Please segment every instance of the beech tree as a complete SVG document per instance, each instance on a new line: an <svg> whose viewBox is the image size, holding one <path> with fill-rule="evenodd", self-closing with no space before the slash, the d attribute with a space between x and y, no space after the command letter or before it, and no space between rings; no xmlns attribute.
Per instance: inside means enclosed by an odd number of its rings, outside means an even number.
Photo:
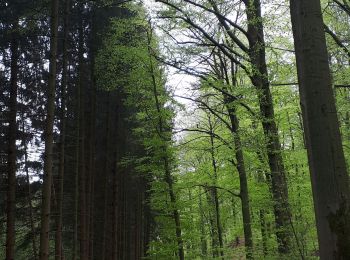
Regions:
<svg viewBox="0 0 350 260"><path fill-rule="evenodd" d="M252 83L256 88L260 109L262 127L263 127L266 140L266 151L271 174L271 178L272 192L275 203L276 233L280 246L279 248L281 253L288 253L291 246L291 240L293 236L291 232L290 225L291 213L288 200L288 191L277 126L274 117L274 113L273 102L270 89L270 85L265 55L264 31L261 14L261 5L260 1L242 1L245 6L245 11L247 24L247 28L243 27L236 22L228 18L227 11L220 11L225 9L224 4L219 5L214 1L208 1L208 4L211 8L195 1L183 1L178 2L164 1L159 1L168 6L177 13L173 15L165 13L164 18L171 18L181 20L198 32L195 36L199 35L210 46L215 46L235 64L236 64L246 72ZM187 5L192 6L209 15L214 15L219 23L222 27L228 41L217 40L215 37L211 36L211 32L206 31L206 27L196 22L188 8L182 7ZM245 41L241 40L235 33L236 29L245 39ZM249 70L245 62L249 60L249 64L253 69ZM231 46L233 43L237 46L238 52ZM249 44L244 44L246 40Z"/></svg>
<svg viewBox="0 0 350 260"><path fill-rule="evenodd" d="M320 2L316 0L307 2L297 1L291 1L291 13L296 54L301 104L303 115L311 178L312 183L319 244L320 248L320 258L325 259L335 258L337 259L348 258L350 253L347 247L350 237L349 212L349 199L350 193L348 175L343 151L332 86L331 76L328 61L327 49L323 27Z"/></svg>

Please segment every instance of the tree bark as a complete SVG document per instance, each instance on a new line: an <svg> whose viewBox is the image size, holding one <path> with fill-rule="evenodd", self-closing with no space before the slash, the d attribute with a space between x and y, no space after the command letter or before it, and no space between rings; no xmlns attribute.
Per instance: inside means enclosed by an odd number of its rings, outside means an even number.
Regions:
<svg viewBox="0 0 350 260"><path fill-rule="evenodd" d="M89 136L87 141L88 145L88 163L89 169L88 167L87 196L87 224L86 222L87 230L87 240L88 259L91 259L93 255L92 251L93 247L94 230L93 226L94 220L94 198L95 176L95 151L96 141L95 132L96 114L95 109L96 111L96 95L95 84L93 76L94 68L94 64L91 64L91 77L92 86L90 90L90 114L89 119L90 117L89 128Z"/></svg>
<svg viewBox="0 0 350 260"><path fill-rule="evenodd" d="M18 19L13 24L11 38L11 72L10 85L9 116L8 149L7 170L8 170L7 179L7 199L6 242L6 260L13 260L15 256L15 225L16 195L16 172L17 168L16 164L17 158L17 154L16 141L18 129L16 120L17 112L17 101L18 83L17 85L18 77L18 65L19 53L18 49L19 45L18 40Z"/></svg>
<svg viewBox="0 0 350 260"><path fill-rule="evenodd" d="M41 228L40 239L40 260L47 260L49 257L49 233L51 197L52 176L53 154L53 128L54 122L55 100L56 67L57 63L56 61L57 51L58 17L58 0L51 0L51 26L50 30L51 34L50 39L50 60L49 71L47 109L47 114L44 135L45 141L44 164L44 170L42 194Z"/></svg>
<svg viewBox="0 0 350 260"><path fill-rule="evenodd" d="M79 91L79 106L78 110L79 116L79 149L78 172L79 200L78 205L79 219L79 238L80 250L79 248L80 259L87 259L87 248L86 225L86 190L85 149L85 108L86 86L84 86L84 75L85 71L84 54L84 24L83 19L84 18L80 17L79 26L78 54L79 70L79 80L78 85ZM84 7L82 3L79 8L81 13L83 13Z"/></svg>
<svg viewBox="0 0 350 260"><path fill-rule="evenodd" d="M316 0L303 1L299 0L290 0L291 14L297 65L300 95L308 155L314 202L319 245L321 259L350 259L350 239L349 180L342 146L338 120L333 92L325 37L323 27L323 22L320 1Z"/></svg>
<svg viewBox="0 0 350 260"><path fill-rule="evenodd" d="M62 251L62 220L63 214L62 210L63 202L63 197L65 162L65 149L66 127L66 102L67 80L68 67L67 64L68 55L67 51L68 47L68 26L70 6L70 0L65 0L64 25L63 47L62 70L61 95L60 133L60 139L59 166L59 171L57 185L58 194L57 195L57 210L56 223L55 246L55 259L60 260L63 258Z"/></svg>
<svg viewBox="0 0 350 260"><path fill-rule="evenodd" d="M110 99L111 101L110 93L108 93L107 100L107 111L106 120L107 118L106 127L106 141L105 145L106 153L106 157L104 165L104 169L103 169L105 177L104 184L104 206L103 211L104 209L103 218L102 244L101 251L101 260L105 260L107 255L107 230L108 208L108 204L109 200L108 199L109 181L110 161L109 163L110 150L111 128L110 123L111 125L111 116Z"/></svg>
<svg viewBox="0 0 350 260"><path fill-rule="evenodd" d="M290 227L291 212L288 197L288 190L281 150L280 139L279 141L278 130L275 120L273 103L268 76L265 53L265 48L264 35L261 11L261 5L260 0L246 0L246 12L248 24L249 54L254 69L251 76L251 81L257 90L261 116L262 116L262 124L266 141L266 147L271 175L271 181L274 204L274 208L276 227L276 234L278 242L278 250L280 254L288 254L291 250L291 241L293 236Z"/></svg>
<svg viewBox="0 0 350 260"><path fill-rule="evenodd" d="M75 172L74 181L74 214L73 237L72 259L75 260L78 258L79 242L79 229L80 227L78 223L79 221L79 210L80 205L79 201L80 197L79 192L80 194L80 154L81 136L80 138L81 130L80 132L81 125L80 114L81 114L80 110L81 104L81 80L80 78L82 74L81 69L81 58L82 54L79 53L79 78L78 83L76 87L75 98L75 123L74 121L75 129L75 163L74 174ZM81 39L79 39L79 48L78 52L81 52L80 47L82 46ZM82 36L79 32L79 38Z"/></svg>
<svg viewBox="0 0 350 260"><path fill-rule="evenodd" d="M119 174L120 168L119 166L120 156L118 147L116 147L114 157L112 183L112 197L113 199L111 204L112 208L112 227L111 244L112 242L111 249L111 259L113 260L117 259L118 253L118 228L120 228L118 225L118 213L119 196L120 192L119 187ZM120 131L119 126L120 124L119 107L117 104L116 113L116 119L115 117L117 133L121 132ZM118 141L118 143L121 143L118 133L116 138ZM126 241L123 242L126 243Z"/></svg>

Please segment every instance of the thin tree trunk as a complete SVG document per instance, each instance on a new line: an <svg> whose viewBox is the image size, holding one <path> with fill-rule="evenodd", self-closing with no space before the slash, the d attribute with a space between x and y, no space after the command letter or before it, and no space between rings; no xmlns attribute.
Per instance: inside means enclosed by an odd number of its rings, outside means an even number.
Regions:
<svg viewBox="0 0 350 260"><path fill-rule="evenodd" d="M202 199L202 195L203 194L199 193L199 205L200 223L200 234L201 254L202 257L206 257L207 255L207 244L205 232L205 220L204 216ZM201 192L200 188L199 191L200 192Z"/></svg>
<svg viewBox="0 0 350 260"><path fill-rule="evenodd" d="M63 192L65 164L65 149L66 127L66 101L67 79L67 75L68 69L67 60L68 52L67 54L68 44L68 27L70 4L70 0L65 0L64 26L63 50L62 69L61 96L60 133L61 142L60 142L59 165L59 171L57 189L58 189L57 200L56 232L55 237L55 259L59 260L63 259L62 244L62 220Z"/></svg>
<svg viewBox="0 0 350 260"><path fill-rule="evenodd" d="M164 136L165 132L165 127L163 121L161 107L159 100L157 88L157 83L156 81L154 68L152 60L151 43L151 37L148 32L148 52L150 64L151 78L152 76L153 91L155 102L156 109L158 114L158 125L160 137L164 143L163 148L163 152L164 154L163 159L165 175L165 181L168 186L168 190L172 207L173 207L173 216L175 224L175 230L177 239L178 249L178 256L180 260L184 260L184 252L181 225L180 215L178 210L176 206L176 198L173 187L173 179L171 173L169 162L167 144L168 139Z"/></svg>
<svg viewBox="0 0 350 260"><path fill-rule="evenodd" d="M29 172L27 164L28 164L27 146L25 143L25 167L26 177L28 188L28 202L29 214L29 218L32 235L32 244L33 256L33 260L34 260L38 259L37 254L38 250L37 249L36 234L34 221L33 212L32 196L31 189Z"/></svg>
<svg viewBox="0 0 350 260"><path fill-rule="evenodd" d="M300 234L300 239L295 231L293 225L293 219L290 220L292 227L293 233L295 237L296 244L298 248L298 250L302 259L305 259L305 246L304 246L306 243L305 238L303 234ZM300 192L301 192L300 186L298 183L297 188L299 190L298 194L297 207L297 212L295 215L295 221L301 225L300 221L302 221L302 213L301 200L301 196ZM289 136L291 139L291 151L295 153L295 146L296 146L294 137L293 130L289 113L287 111L287 120L289 127ZM299 166L297 163L294 165L296 175L299 175Z"/></svg>
<svg viewBox="0 0 350 260"><path fill-rule="evenodd" d="M96 111L95 113L96 105L96 94L94 80L92 76L92 88L90 91L90 107L91 105L89 128L89 133L90 135L88 140L87 140L89 148L89 154L88 158L89 162L88 177L87 188L88 186L87 201L87 224L86 222L87 228L87 243L88 259L91 259L93 255L92 253L94 232L93 226L94 218L93 219L94 213L94 208L93 203L94 199L95 163L95 157L94 159L95 153L95 123ZM91 76L93 74L93 70L94 66L92 63L91 68Z"/></svg>
<svg viewBox="0 0 350 260"><path fill-rule="evenodd" d="M224 259L224 252L222 228L221 221L220 206L218 197L217 190L216 188L213 188L213 195L215 203L216 224L218 231L218 238L219 242L221 259Z"/></svg>
<svg viewBox="0 0 350 260"><path fill-rule="evenodd" d="M116 151L114 157L114 169L112 179L113 183L112 184L112 191L113 199L111 204L112 208L112 227L111 244L112 242L111 251L111 256L112 254L111 260L116 260L118 255L118 228L120 228L118 225L118 216L119 192L120 194L119 187L119 168L118 163L120 159L119 151L118 147L116 147ZM116 116L117 114L116 120L117 128L116 126L117 132L116 130L117 134L120 130L119 123L120 125L119 110L119 105L116 109ZM117 139L120 144L120 138L117 137Z"/></svg>
<svg viewBox="0 0 350 260"><path fill-rule="evenodd" d="M214 137L213 139L214 130L211 121L209 117L209 125L210 129L209 130L211 134L210 137L210 144L211 144L210 148L211 158L213 170L213 187L210 189L212 196L211 195L213 201L212 201L214 205L215 221L215 225L217 230L218 239L220 248L219 253L222 259L224 259L223 244L222 229L220 215L220 208L216 185L217 187L217 177L218 179L217 172L217 168L215 156L214 145Z"/></svg>
<svg viewBox="0 0 350 260"><path fill-rule="evenodd" d="M18 83L17 85L18 77L18 65L19 53L18 49L19 45L18 40L18 21L16 20L13 24L11 39L11 76L10 80L9 121L8 144L8 154L7 165L8 169L7 182L7 199L6 242L6 260L13 260L15 256L15 221L16 199L16 175L17 165L16 167L17 155L16 140L18 131L16 119L17 113L17 101Z"/></svg>
<svg viewBox="0 0 350 260"><path fill-rule="evenodd" d="M80 123L79 124L79 155L78 168L79 204L78 208L79 216L79 238L80 250L79 248L80 259L87 259L87 249L86 242L87 244L86 233L86 182L85 159L85 105L86 87L84 87L84 78L83 74L85 71L84 56L84 25L83 20L84 19L80 18L79 25L78 55L79 63L79 80L78 84L80 105L78 109ZM82 14L84 8L82 3L79 9L80 9Z"/></svg>
<svg viewBox="0 0 350 260"><path fill-rule="evenodd" d="M252 259L253 245L251 223L251 218L250 205L248 185L247 176L244 159L240 135L239 134L239 120L237 114L236 108L232 97L225 93L228 93L228 89L225 87L223 88L224 92L223 94L224 102L225 106L228 112L231 124L231 130L233 137L237 172L238 170L240 185L240 195L242 212L244 235L245 239L246 253L246 259ZM221 73L220 77L225 79L227 85L230 85L229 73L228 72L224 60L219 53L220 63L220 67ZM231 83L235 88L237 84L235 67L233 62L231 60Z"/></svg>
<svg viewBox="0 0 350 260"><path fill-rule="evenodd" d="M267 241L267 230L265 218L265 211L264 209L260 209L259 212L259 217L261 230L262 240L263 252L265 258L268 254Z"/></svg>
<svg viewBox="0 0 350 260"><path fill-rule="evenodd" d="M219 256L218 249L219 246L218 237L215 219L213 215L213 204L214 206L213 198L212 194L211 187L207 187L206 190L206 192L207 202L210 208L208 215L209 220L210 224L211 232L211 236L212 254L213 258L215 258Z"/></svg>
<svg viewBox="0 0 350 260"><path fill-rule="evenodd" d="M95 63L96 45L95 41L96 33L95 27L96 19L96 10L94 6L91 12L91 27L90 36L91 34L90 43L90 57L91 61L90 66L90 72L91 84L92 84L90 92L91 111L90 118L90 130L89 147L90 145L89 154L89 184L90 182L89 191L89 206L88 204L89 212L88 231L88 248L89 252L88 259L93 259L94 255L94 244L95 230L94 226L95 220L95 203L94 205L95 197L95 177L97 173L96 168L96 162L95 158L96 152L96 108L97 110L96 98L97 94L95 73Z"/></svg>
<svg viewBox="0 0 350 260"><path fill-rule="evenodd" d="M110 123L111 119L110 118L111 111L110 110L110 93L108 93L107 108L107 112L106 133L106 141L105 145L106 149L106 159L104 165L104 172L105 176L104 191L105 191L104 198L104 206L103 225L103 229L102 233L103 233L102 241L101 260L105 260L106 259L107 237L107 230L108 208L108 201L109 179L109 162L110 140L111 131Z"/></svg>
<svg viewBox="0 0 350 260"><path fill-rule="evenodd" d="M75 97L76 101L75 108L75 166L74 173L75 171L74 182L74 214L73 237L72 260L76 260L78 256L78 227L79 207L79 176L80 164L79 166L80 158L80 127L82 127L80 124L80 107L81 99L80 101L81 96L80 91L81 91L80 87L80 83L78 81L78 85L76 89Z"/></svg>
<svg viewBox="0 0 350 260"><path fill-rule="evenodd" d="M251 223L250 202L249 197L248 184L246 171L245 167L243 154L241 140L239 134L239 122L236 113L235 108L234 110L229 112L231 121L232 129L234 135L235 153L237 168L239 174L240 186L240 195L242 210L243 224L245 241L246 251L246 259L252 259L253 245Z"/></svg>
<svg viewBox="0 0 350 260"><path fill-rule="evenodd" d="M173 216L175 223L175 228L177 240L178 248L178 254L179 260L184 260L184 253L182 235L181 226L180 215L178 210L176 207L176 199L175 194L173 188L173 180L170 171L168 159L166 156L165 158L163 158L164 162L165 172L165 180L168 186L168 190L170 198L170 201L173 208ZM166 154L166 151L163 152Z"/></svg>
<svg viewBox="0 0 350 260"><path fill-rule="evenodd" d="M75 161L76 159L75 165L76 163L75 168L74 173L75 171L74 182L74 210L73 233L73 237L72 256L72 260L76 260L77 259L78 241L78 201L79 197L78 186L78 171L79 151L79 144L78 146L79 140L79 133L78 135L79 129L79 123L76 123L76 133L77 131L76 138L76 142ZM79 118L75 120L79 121Z"/></svg>
<svg viewBox="0 0 350 260"><path fill-rule="evenodd" d="M47 109L47 114L44 135L45 142L44 163L44 170L42 194L41 226L40 241L40 260L47 260L49 257L49 239L51 195L52 177L53 155L53 128L54 122L55 100L56 67L57 63L56 59L57 53L57 46L58 38L57 40L58 28L58 0L51 0L51 26L50 30L51 34L50 39L50 60L49 71Z"/></svg>
<svg viewBox="0 0 350 260"><path fill-rule="evenodd" d="M290 0L291 14L298 73L299 86L309 163L313 194L320 252L321 259L350 259L350 214L349 203L350 198L349 181L342 145L332 86L326 43L324 32L320 0L314 0L302 1L298 0Z"/></svg>

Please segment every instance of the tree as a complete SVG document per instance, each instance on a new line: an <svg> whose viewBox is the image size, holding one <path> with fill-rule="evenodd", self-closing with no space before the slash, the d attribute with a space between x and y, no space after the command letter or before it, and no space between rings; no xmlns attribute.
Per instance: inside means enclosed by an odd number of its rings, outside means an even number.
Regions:
<svg viewBox="0 0 350 260"><path fill-rule="evenodd" d="M40 237L40 259L45 260L49 258L49 232L50 218L51 196L52 178L53 156L53 128L54 122L55 100L56 71L57 47L58 37L57 39L58 29L58 0L52 0L51 5L50 50L50 59L49 78L47 92L48 97L46 106L47 110L45 129L44 135L45 141L44 168L44 174L42 196L41 228Z"/></svg>
<svg viewBox="0 0 350 260"><path fill-rule="evenodd" d="M269 76L267 68L263 21L261 11L261 4L259 0L251 0L242 1L245 7L246 20L247 24L245 29L237 23L228 18L227 9L223 3L218 4L216 1L208 0L207 5L204 5L195 1L188 0L180 1L169 1L157 0L168 7L175 13L169 12L165 12L164 18L181 20L195 31L193 38L198 39L200 44L204 43L205 46L213 46L218 49L230 60L245 72L256 90L260 107L261 123L264 131L266 152L271 175L271 190L275 204L274 208L276 228L276 234L279 246L278 249L281 254L286 254L290 253L293 235L290 228L291 215L291 211L288 199L288 188L282 155L280 140L274 112L274 106L270 88ZM197 17L186 8L186 5L192 6L209 15L214 15L219 23L222 27L225 34L224 40L216 39L209 30L212 26L207 24L203 25L196 21ZM236 32L241 34L249 44L246 44L237 36ZM238 51L231 46L233 45L237 46ZM202 17L199 17L200 22Z"/></svg>
<svg viewBox="0 0 350 260"><path fill-rule="evenodd" d="M62 56L62 72L61 91L60 124L60 142L59 165L59 171L57 183L57 193L56 222L55 245L55 260L61 260L63 256L62 248L63 250L62 240L63 210L64 182L65 160L66 122L66 106L67 106L66 102L68 71L68 45L69 23L70 4L70 0L66 0L64 4L63 44Z"/></svg>
<svg viewBox="0 0 350 260"><path fill-rule="evenodd" d="M306 1L290 0L294 40L296 55L300 94L305 131L313 193L321 259L345 259L350 257L350 252L347 246L350 242L350 223L349 198L350 194L348 177L342 145L334 98L326 44L324 32L320 1L316 0Z"/></svg>
<svg viewBox="0 0 350 260"><path fill-rule="evenodd" d="M18 66L19 52L18 48L19 42L19 32L18 19L15 19L12 25L11 42L11 68L10 91L10 97L9 106L10 110L9 114L8 153L7 166L8 164L7 202L7 215L6 248L6 260L13 260L15 256L15 217L16 199L15 195L16 191L17 151L16 145L17 135L18 130L16 116L17 118L17 113L18 73Z"/></svg>

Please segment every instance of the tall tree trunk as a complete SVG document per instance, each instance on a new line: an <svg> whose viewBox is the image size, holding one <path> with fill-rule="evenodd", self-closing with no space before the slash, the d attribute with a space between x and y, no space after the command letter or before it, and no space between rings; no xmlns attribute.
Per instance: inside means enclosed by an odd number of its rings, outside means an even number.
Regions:
<svg viewBox="0 0 350 260"><path fill-rule="evenodd" d="M62 70L61 93L61 103L60 126L60 139L59 166L59 171L57 185L58 194L57 195L56 223L55 246L55 259L60 260L63 258L62 251L62 218L63 194L64 190L63 188L64 182L65 160L65 150L66 128L66 97L67 85L68 63L67 64L68 55L67 51L68 47L68 26L70 6L70 0L65 0L64 25L63 47Z"/></svg>
<svg viewBox="0 0 350 260"><path fill-rule="evenodd" d="M241 140L239 132L239 121L235 104L233 96L231 96L227 87L223 87L223 97L225 106L228 112L229 117L231 124L231 132L233 137L236 162L236 168L238 172L239 176L240 186L240 195L242 212L244 235L245 239L246 253L246 259L252 259L253 245L251 223L251 219L250 206L248 185L247 176L244 159ZM237 83L236 76L235 65L231 60L231 83L228 75L229 75L226 64L223 58L219 52L220 64L220 69L221 73L220 78L225 79L227 85L231 85L236 87Z"/></svg>
<svg viewBox="0 0 350 260"><path fill-rule="evenodd" d="M168 186L168 190L172 208L173 206L173 216L175 224L175 229L178 247L178 254L179 260L184 260L184 252L181 225L180 215L176 205L176 198L175 193L173 187L173 180L170 167L169 162L167 143L168 142L165 131L165 126L163 122L161 107L158 94L157 87L157 83L155 75L154 67L152 59L151 42L151 36L148 32L148 52L150 65L150 69L153 87L153 93L155 102L155 106L158 114L158 131L161 139L164 143L163 148L164 157L163 155L164 171L164 179Z"/></svg>
<svg viewBox="0 0 350 260"><path fill-rule="evenodd" d="M88 212L87 230L88 230L87 236L88 240L87 246L88 248L88 259L93 259L94 253L94 244L95 230L94 226L95 216L95 207L94 203L95 195L95 177L97 172L96 169L96 158L95 160L96 152L96 112L97 106L96 101L97 91L96 84L95 71L96 39L96 32L95 28L96 18L96 7L94 6L90 12L91 16L90 17L91 25L90 38L89 40L90 44L89 48L90 52L90 78L91 82L90 97L90 113L89 132L90 136L88 140L89 152L89 177L88 184L89 182L88 195L89 197L87 202Z"/></svg>
<svg viewBox="0 0 350 260"><path fill-rule="evenodd" d="M87 209L87 224L86 222L87 230L87 240L88 259L91 259L93 255L92 253L94 232L93 225L94 207L93 203L94 199L95 175L95 143L96 145L95 138L95 126L96 120L95 122L96 112L95 113L96 105L96 98L95 83L93 77L93 71L95 65L91 64L91 77L92 85L90 91L90 112L89 133L89 137L87 141L88 145L88 162L89 168L88 166L87 196L87 201L86 205Z"/></svg>
<svg viewBox="0 0 350 260"><path fill-rule="evenodd" d="M50 41L50 60L49 71L47 107L47 114L44 135L45 141L44 164L44 170L42 194L41 226L40 241L40 260L47 260L49 257L49 236L50 214L51 191L52 181L53 152L53 126L54 122L55 100L56 67L57 50L58 18L58 0L51 0L51 23L50 34L51 32Z"/></svg>
<svg viewBox="0 0 350 260"><path fill-rule="evenodd" d="M235 152L236 161L238 174L239 174L240 186L240 195L242 211L243 225L245 242L246 250L246 259L252 259L253 245L251 223L250 202L249 198L248 183L243 154L241 140L239 134L239 121L234 108L230 108L229 111L229 115L232 127L232 131L234 136Z"/></svg>
<svg viewBox="0 0 350 260"><path fill-rule="evenodd" d="M78 256L78 242L79 244L78 238L79 236L78 231L79 227L78 223L79 213L79 186L80 154L80 128L82 127L80 124L80 109L81 97L80 90L81 92L80 83L80 79L76 88L75 99L75 136L75 163L74 174L75 172L74 181L74 216L73 233L72 260L76 260ZM80 73L79 77L82 74Z"/></svg>
<svg viewBox="0 0 350 260"><path fill-rule="evenodd" d="M84 54L84 24L83 19L84 18L80 17L79 26L78 54L79 70L79 80L78 84L80 99L78 111L79 115L79 149L78 172L79 200L78 204L79 220L79 238L80 250L79 248L80 259L87 259L87 249L86 242L87 244L86 233L86 191L85 150L85 108L86 86L84 86L84 82L85 78L84 75L85 71ZM83 13L84 7L82 3L79 8L81 13Z"/></svg>
<svg viewBox="0 0 350 260"><path fill-rule="evenodd" d="M118 228L120 228L118 225L118 215L119 193L120 195L119 186L119 171L120 169L119 164L120 158L118 146L115 148L113 172L112 181L112 193L113 197L111 205L112 207L112 227L111 244L112 242L111 251L111 260L116 260L118 255ZM119 106L117 104L116 113L116 132L118 133L121 131L120 126ZM116 141L117 139L119 144L121 141L118 134L117 133Z"/></svg>
<svg viewBox="0 0 350 260"><path fill-rule="evenodd" d="M78 166L79 158L79 118L76 118L76 126L75 133L76 131L75 143L76 147L75 148L75 165L74 174L75 172L74 181L74 209L73 230L73 239L72 244L73 242L72 249L72 260L76 260L77 259L78 247L78 213L79 187L79 164Z"/></svg>
<svg viewBox="0 0 350 260"><path fill-rule="evenodd" d="M278 242L278 251L282 254L288 254L291 250L292 237L293 237L290 226L291 212L288 197L288 190L281 150L280 139L279 141L278 130L275 120L273 102L269 84L265 53L265 48L264 35L261 11L261 5L260 0L245 0L248 25L249 51L249 55L254 69L250 79L257 90L263 128L266 141L266 147L271 175L271 181L274 204L274 208L276 227L276 234Z"/></svg>
<svg viewBox="0 0 350 260"><path fill-rule="evenodd" d="M298 74L301 103L308 155L312 186L321 259L350 259L350 237L349 180L341 140L337 115L333 93L326 43L324 32L320 0L312 0L304 1L298 0L290 0L291 14Z"/></svg>
<svg viewBox="0 0 350 260"><path fill-rule="evenodd" d="M19 45L18 40L18 19L13 24L12 28L11 41L11 76L10 81L9 120L8 144L7 175L7 219L6 223L7 227L6 232L6 260L13 260L15 256L15 213L16 203L15 199L16 195L16 166L17 156L16 139L18 130L16 121L17 111L18 73L18 65L19 53L18 49Z"/></svg>
<svg viewBox="0 0 350 260"><path fill-rule="evenodd" d="M104 165L104 169L103 169L105 177L104 184L104 204L103 211L104 209L103 218L102 244L101 255L101 260L105 260L107 255L106 253L107 251L107 231L108 209L108 203L109 177L110 165L109 161L109 157L111 133L111 128L110 124L111 118L111 111L110 102L111 98L110 96L110 92L108 92L107 101L107 111L106 120L107 118L106 127L106 139L105 146L106 152L105 150L106 157Z"/></svg>

